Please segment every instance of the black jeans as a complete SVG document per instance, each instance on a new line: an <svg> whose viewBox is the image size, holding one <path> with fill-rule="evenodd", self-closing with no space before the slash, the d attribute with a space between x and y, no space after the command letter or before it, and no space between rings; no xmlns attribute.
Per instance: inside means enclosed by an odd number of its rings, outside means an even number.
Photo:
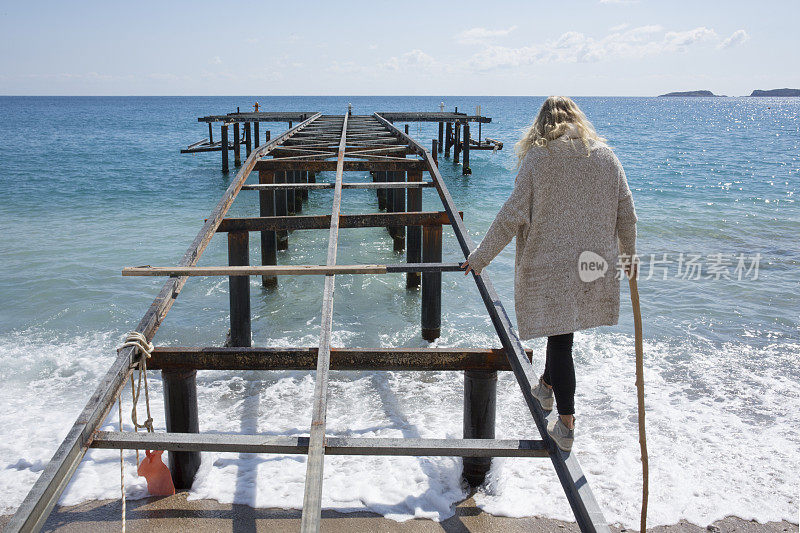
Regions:
<svg viewBox="0 0 800 533"><path fill-rule="evenodd" d="M548 336L545 368L542 378L546 384L552 386L559 415L574 415L574 399L576 384L574 365L572 355L573 333Z"/></svg>

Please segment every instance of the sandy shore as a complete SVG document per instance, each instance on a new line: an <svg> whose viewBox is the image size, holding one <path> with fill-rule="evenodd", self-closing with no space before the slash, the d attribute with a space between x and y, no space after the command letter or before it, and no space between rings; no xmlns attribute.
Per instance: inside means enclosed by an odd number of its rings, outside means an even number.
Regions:
<svg viewBox="0 0 800 533"><path fill-rule="evenodd" d="M299 530L300 510L256 509L242 505L222 504L213 500L187 501L185 492L168 498L127 501L127 531L132 532L154 532L191 531L195 533L218 532L278 532ZM399 523L368 512L343 513L323 510L322 531L333 532L365 531L422 533L427 532L481 532L500 531L504 533L529 532L535 533L558 532L578 532L577 524L542 518L508 518L489 515L476 508L471 498L457 505L456 515L445 521L415 520ZM59 507L51 515L43 531L56 531L65 533L102 532L120 532L120 500L102 500L69 507ZM706 528L683 522L675 525L657 527L647 530L662 533L705 532L709 531L747 533L798 532L798 526L785 522L762 524L729 517ZM11 517L1 516L0 527L4 527ZM612 528L619 532L626 529Z"/></svg>

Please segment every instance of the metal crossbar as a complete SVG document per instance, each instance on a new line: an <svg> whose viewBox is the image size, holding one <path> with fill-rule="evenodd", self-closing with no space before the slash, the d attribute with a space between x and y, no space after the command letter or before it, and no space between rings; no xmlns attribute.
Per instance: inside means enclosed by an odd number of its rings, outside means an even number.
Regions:
<svg viewBox="0 0 800 533"><path fill-rule="evenodd" d="M430 152L393 125L390 120L440 122L444 120L455 123L488 122L489 118L450 113L406 113L355 115L339 115L300 113L241 113L203 117L200 122L245 123L250 154L177 267L135 267L124 269L123 275L170 276L137 328L150 341L190 276L230 276L231 285L242 276L325 275L319 346L303 348L262 348L238 347L216 348L157 348L148 364L151 369L191 371L199 369L316 369L311 426L308 437L183 433L135 433L98 431L135 363L132 349L122 350L88 402L85 409L7 527L7 531L35 531L41 528L88 448L137 449L149 448L171 450L178 454L203 451L296 454L307 454L307 463L301 531L317 532L320 525L324 455L429 455L475 457L550 457L582 532L609 531L575 455L560 452L546 434L546 415L531 394L531 385L537 381L530 363L531 352L524 350L486 273L473 277L504 349L500 350L331 348L335 274L427 273L431 276L459 270L459 263L441 261L441 251L431 259L412 258L411 243L421 228L437 228L441 246L441 225L451 226L465 258L474 246ZM325 436L329 371L347 369L513 371L542 439L536 440L459 439L372 439ZM284 232L299 229L329 229L326 265L249 265L247 261L231 266L197 267L197 262L215 232L225 232L246 239L248 232ZM336 265L339 229L379 226L392 230L408 226L409 263L389 265ZM272 195L302 194L321 189L334 189L331 215L298 216L262 209L261 217L225 218L226 213L241 189ZM408 212L403 202L386 205L387 213L341 214L343 189L375 189L380 201L408 197ZM250 125L254 122L257 141L259 120L303 120L300 124L250 152ZM444 208L443 212L422 212L421 194L425 188L435 188ZM335 182L296 181L297 172L335 171ZM347 171L375 171L374 183L344 183L342 174ZM227 132L222 138L223 168L227 168ZM244 184L253 170L259 172L259 184ZM432 181L422 182L422 171L429 172Z"/></svg>
<svg viewBox="0 0 800 533"><path fill-rule="evenodd" d="M326 455L417 456L503 457L548 457L547 445L540 440L442 439L325 437L322 446ZM97 431L93 439L91 447L106 449L154 449L174 451L199 451L286 454L309 454L311 437L268 436L216 433L146 433Z"/></svg>

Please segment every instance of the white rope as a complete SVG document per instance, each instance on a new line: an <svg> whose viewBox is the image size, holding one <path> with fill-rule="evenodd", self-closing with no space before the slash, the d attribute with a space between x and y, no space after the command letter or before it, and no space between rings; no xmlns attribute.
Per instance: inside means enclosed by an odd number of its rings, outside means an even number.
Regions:
<svg viewBox="0 0 800 533"><path fill-rule="evenodd" d="M120 447L120 476L121 498L121 524L122 532L125 533L126 529L126 498L124 478L124 468L123 449ZM118 400L119 430L123 432L122 411L122 407L121 394Z"/></svg>
<svg viewBox="0 0 800 533"><path fill-rule="evenodd" d="M153 432L152 418L150 408L146 361L151 355L154 348L153 344L147 341L146 337L141 332L131 331L127 336L124 342L117 350L118 352L125 348L130 347L134 348L134 353L140 356L133 366L138 369L138 383L134 384L134 379L131 375L132 404L131 419L136 433L139 428L146 428L148 432ZM126 500L124 478L124 467L123 450L120 448L120 480L122 504L121 516L122 532L126 532ZM143 381L147 418L141 425L138 421L138 412L137 407ZM122 415L122 402L120 393L119 403L119 431L123 432ZM136 449L136 464L138 469L139 461L139 450Z"/></svg>
<svg viewBox="0 0 800 533"><path fill-rule="evenodd" d="M127 347L133 347L136 353L142 355L135 364L139 372L137 383L134 384L133 376L131 376L131 382L133 402L131 417L136 432L141 428L145 428L149 432L153 432L152 418L150 408L146 361L150 357L154 349L154 345L147 341L146 337L140 332L133 331L128 334L124 343L116 350L119 351ZM142 423L138 423L138 412L137 407L143 381L144 387L147 419ZM138 450L137 452L137 464L138 462Z"/></svg>

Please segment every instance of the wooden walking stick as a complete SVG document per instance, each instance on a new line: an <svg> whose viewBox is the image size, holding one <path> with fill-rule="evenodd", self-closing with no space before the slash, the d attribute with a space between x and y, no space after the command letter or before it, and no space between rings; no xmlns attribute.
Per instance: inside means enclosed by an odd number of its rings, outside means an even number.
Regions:
<svg viewBox="0 0 800 533"><path fill-rule="evenodd" d="M644 533L646 529L649 485L649 470L645 426L644 384L643 369L643 342L642 321L637 282L638 273L636 269L632 267L629 278L630 295L633 309L635 332L636 374L636 380L638 407L638 418L639 440L641 452L642 472L642 501L640 531Z"/></svg>

